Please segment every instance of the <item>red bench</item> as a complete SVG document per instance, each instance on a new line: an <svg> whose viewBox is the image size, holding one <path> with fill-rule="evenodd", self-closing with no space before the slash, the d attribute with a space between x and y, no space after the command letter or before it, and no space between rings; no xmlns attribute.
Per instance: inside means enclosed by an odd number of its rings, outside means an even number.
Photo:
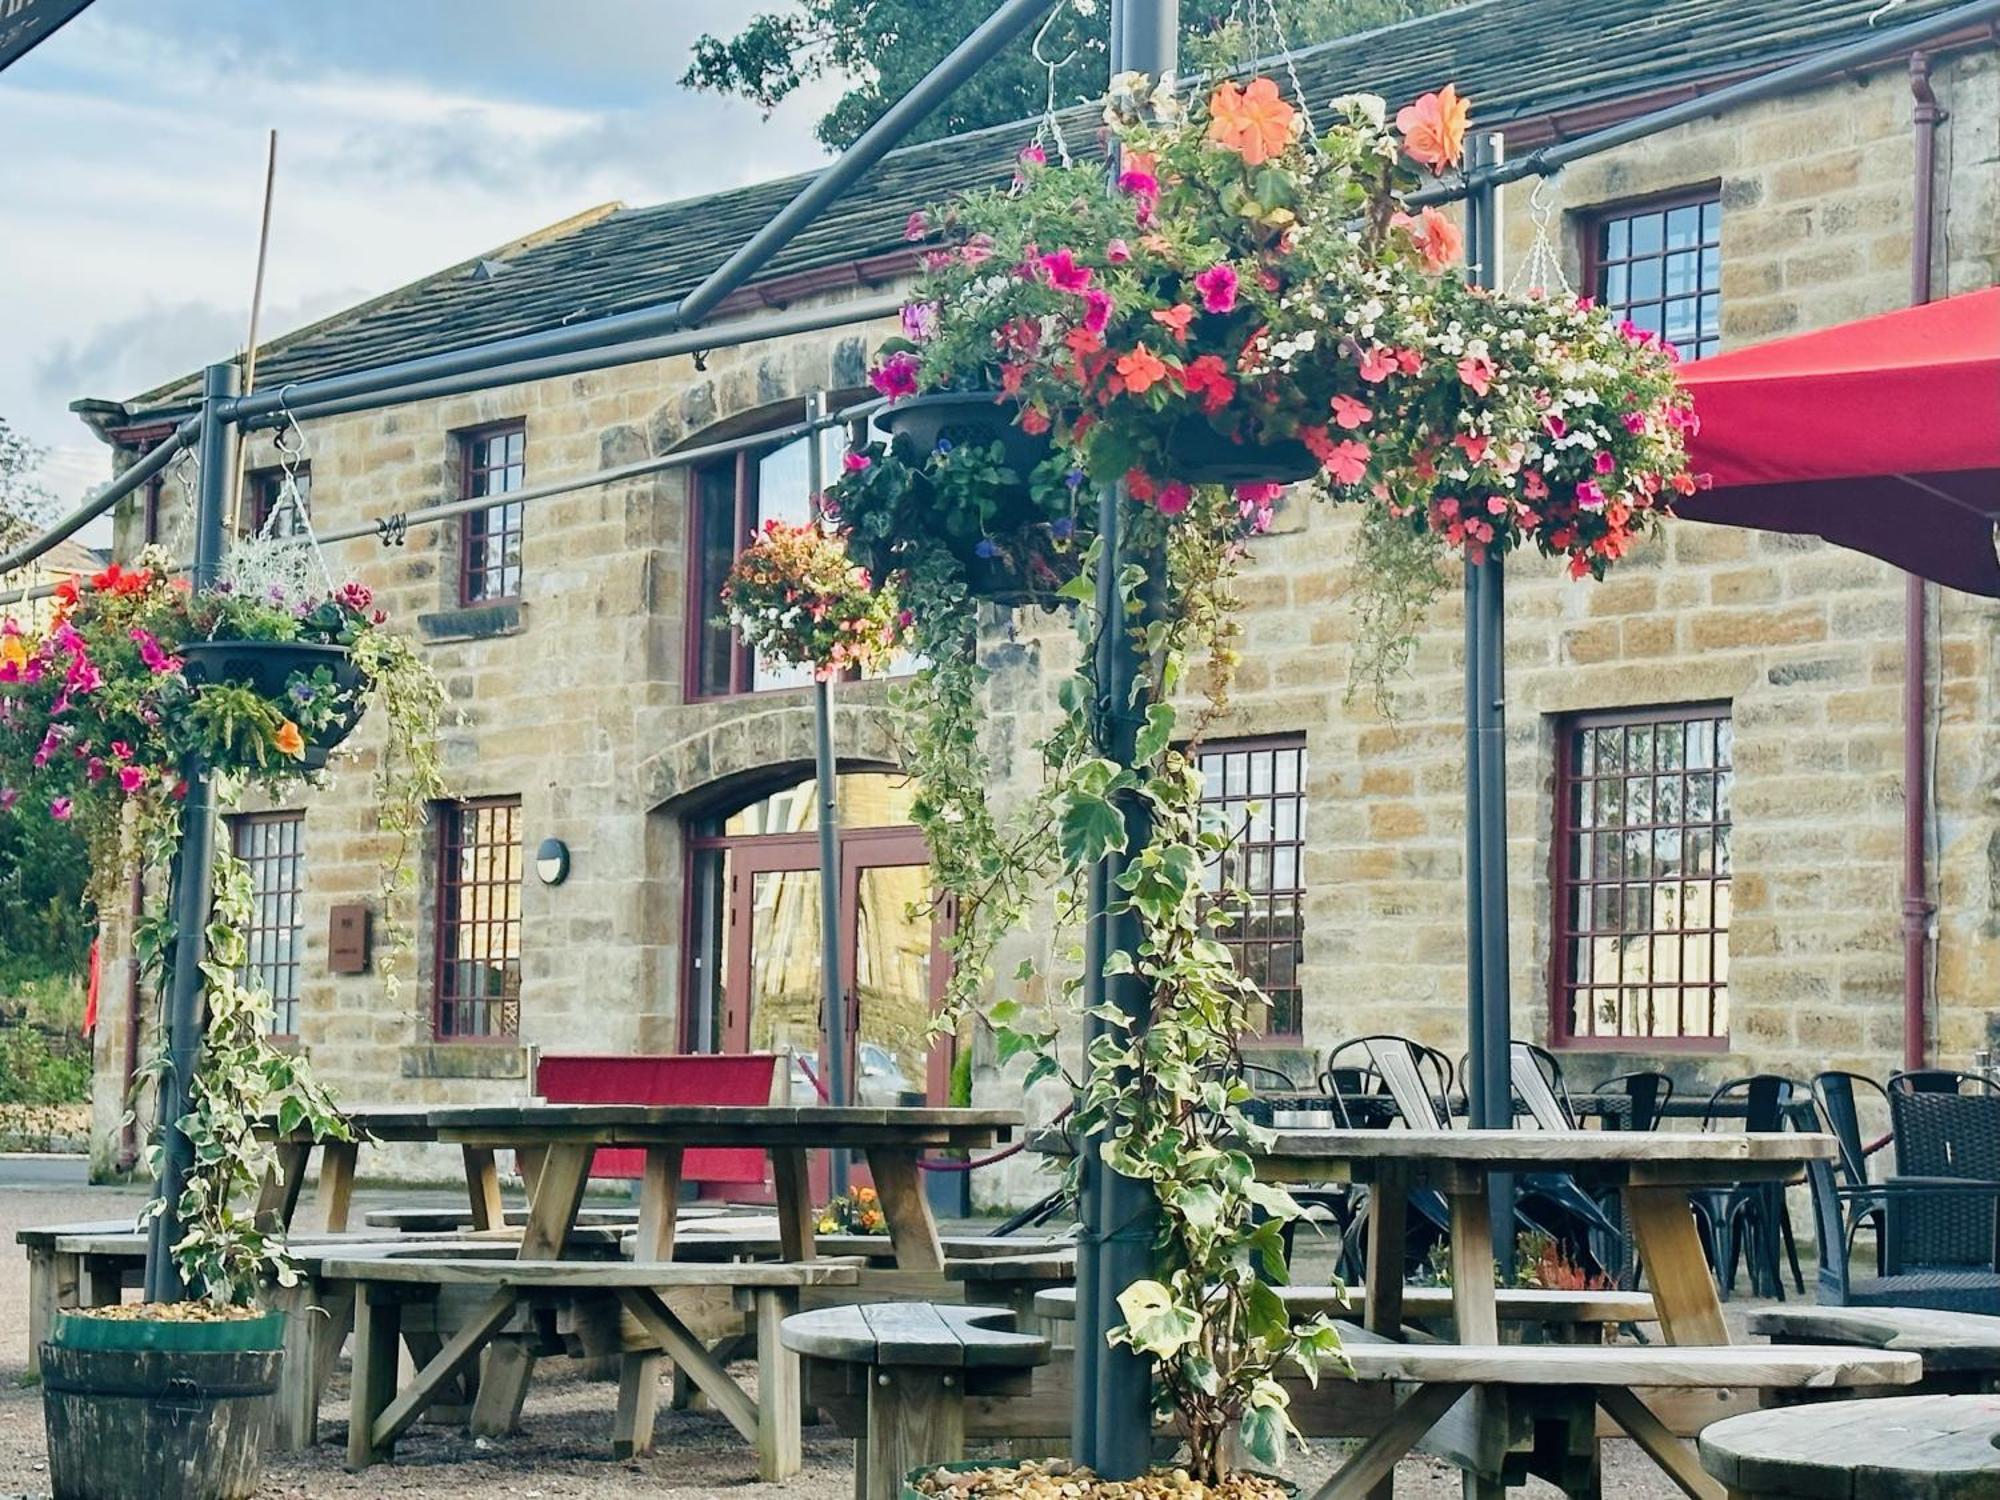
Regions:
<svg viewBox="0 0 2000 1500"><path fill-rule="evenodd" d="M772 1102L780 1058L773 1053L740 1054L606 1055L543 1055L537 1068L536 1093L551 1102L677 1105L767 1105ZM686 1152L681 1176L704 1193L722 1187L763 1187L767 1180L767 1158L760 1148L691 1148ZM638 1149L606 1148L595 1153L591 1177L638 1180L643 1173L644 1153Z"/></svg>

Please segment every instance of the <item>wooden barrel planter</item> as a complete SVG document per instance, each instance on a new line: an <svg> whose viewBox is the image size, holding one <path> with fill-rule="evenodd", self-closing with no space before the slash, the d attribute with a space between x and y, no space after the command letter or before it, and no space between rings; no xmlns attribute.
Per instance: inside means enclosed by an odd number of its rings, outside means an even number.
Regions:
<svg viewBox="0 0 2000 1500"><path fill-rule="evenodd" d="M282 1356L283 1314L208 1323L96 1318L65 1312L40 1354L52 1500L248 1500L259 1486Z"/></svg>
<svg viewBox="0 0 2000 1500"><path fill-rule="evenodd" d="M331 723L309 737L301 764L311 770L325 767L330 753L356 729L363 715L362 677L345 645L290 641L209 640L185 642L179 649L191 679L201 682L247 681L266 697L277 699L284 696L294 675L328 667L337 689L347 701L347 707Z"/></svg>

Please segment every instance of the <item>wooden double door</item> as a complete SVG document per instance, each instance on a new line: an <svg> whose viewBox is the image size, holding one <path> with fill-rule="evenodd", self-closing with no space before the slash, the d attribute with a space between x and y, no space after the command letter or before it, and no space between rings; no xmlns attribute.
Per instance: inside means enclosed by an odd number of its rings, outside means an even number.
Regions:
<svg viewBox="0 0 2000 1500"><path fill-rule="evenodd" d="M914 827L845 829L840 839L838 956L845 1009L850 1101L862 1105L946 1103L951 1059L948 1043L931 1044L927 1033L944 975L941 925L933 910L926 845ZM725 1051L789 1051L804 1058L818 1080L829 1080L831 1059L823 1021L821 872L816 834L782 834L735 841L728 852L720 1037ZM790 1090L794 1104L820 1102L806 1068L794 1067Z"/></svg>

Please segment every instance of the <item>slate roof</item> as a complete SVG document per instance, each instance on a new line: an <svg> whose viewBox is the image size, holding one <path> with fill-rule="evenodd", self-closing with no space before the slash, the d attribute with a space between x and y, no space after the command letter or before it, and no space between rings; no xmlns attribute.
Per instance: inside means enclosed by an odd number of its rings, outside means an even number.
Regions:
<svg viewBox="0 0 2000 1500"><path fill-rule="evenodd" d="M1475 123L1501 124L1782 62L1859 39L1882 0L1476 0L1459 8L1303 49L1294 60L1309 103L1364 89L1399 103L1450 80L1474 101ZM595 210L271 342L259 356L259 388L385 363L665 302L685 294L797 192L807 178L798 176L646 208ZM896 150L769 264L759 279L783 277L898 250L910 209L1004 179L1033 125L1010 124ZM135 398L133 409L176 404L197 389L192 375ZM1949 8L1956 0L1903 0L1881 25L1903 24ZM1086 105L1065 115L1072 150L1096 139L1096 109Z"/></svg>

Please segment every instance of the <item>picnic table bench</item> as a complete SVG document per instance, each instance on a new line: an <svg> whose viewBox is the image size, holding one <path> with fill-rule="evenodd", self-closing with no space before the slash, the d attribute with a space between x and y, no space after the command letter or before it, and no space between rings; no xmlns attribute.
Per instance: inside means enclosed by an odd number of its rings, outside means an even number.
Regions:
<svg viewBox="0 0 2000 1500"><path fill-rule="evenodd" d="M474 1365L481 1350L523 1301L595 1296L612 1298L639 1324L652 1346L674 1362L758 1451L760 1476L768 1482L788 1478L801 1467L801 1393L796 1356L777 1337L802 1288L853 1282L856 1268L829 1261L794 1263L753 1262L719 1266L664 1262L586 1262L426 1256L400 1253L326 1261L321 1274L357 1286L348 1467L357 1471L392 1455L396 1441L439 1397L456 1393L459 1377ZM727 1286L745 1304L755 1331L759 1394L753 1398L713 1356L706 1343L670 1308L661 1293L673 1288ZM453 1286L478 1288L489 1294L399 1393L396 1388L402 1307ZM616 1443L628 1453L645 1447L650 1437L651 1406L645 1432L634 1429L637 1407L621 1399Z"/></svg>
<svg viewBox="0 0 2000 1500"><path fill-rule="evenodd" d="M1993 1439L2000 1430L2000 1397L1961 1394L1903 1396L1754 1412L1713 1424L1699 1436L1700 1461L1730 1500L1956 1500L1991 1500L2000 1494L2000 1450Z"/></svg>
<svg viewBox="0 0 2000 1500"><path fill-rule="evenodd" d="M1753 1311L1748 1320L1749 1332L1793 1344L1844 1346L1916 1353L1924 1364L1923 1392L1985 1391L2000 1374L2000 1317L1894 1306L1842 1307L1786 1306Z"/></svg>
<svg viewBox="0 0 2000 1500"><path fill-rule="evenodd" d="M1555 1333L1564 1342L1603 1343L1620 1324L1652 1321L1655 1315L1651 1295L1641 1292L1500 1288L1495 1291L1496 1313L1501 1324L1540 1326ZM1293 1317L1306 1318L1321 1314L1337 1319L1357 1316L1367 1305L1364 1288L1332 1286L1281 1286L1274 1289ZM1405 1322L1421 1326L1448 1322L1453 1317L1452 1290L1447 1287L1405 1288L1402 1313ZM1043 1290L1032 1299L1035 1316L1054 1322L1074 1321L1077 1295L1074 1286Z"/></svg>
<svg viewBox="0 0 2000 1500"><path fill-rule="evenodd" d="M1412 1387L1391 1416L1314 1495L1311 1500L1364 1500L1410 1450L1436 1430L1440 1448L1467 1470L1467 1497L1504 1495L1508 1452L1523 1418L1555 1429L1555 1438L1534 1434L1540 1471L1570 1494L1598 1492L1595 1410L1602 1409L1687 1494L1699 1500L1727 1500L1723 1488L1703 1472L1694 1454L1636 1393L1642 1389L1828 1390L1910 1384L1921 1376L1921 1362L1914 1354L1782 1346L1749 1347L1438 1345L1396 1343L1348 1326L1342 1329L1348 1368L1330 1377L1368 1383L1394 1382ZM1503 1398L1498 1402L1465 1401L1484 1393Z"/></svg>
<svg viewBox="0 0 2000 1500"><path fill-rule="evenodd" d="M1048 1340L1012 1330L1012 1312L1002 1308L918 1302L827 1308L787 1317L779 1335L787 1348L804 1358L808 1399L855 1441L856 1500L897 1500L905 1474L921 1465L964 1458L966 1397L1026 1390L1032 1368L1049 1360Z"/></svg>

